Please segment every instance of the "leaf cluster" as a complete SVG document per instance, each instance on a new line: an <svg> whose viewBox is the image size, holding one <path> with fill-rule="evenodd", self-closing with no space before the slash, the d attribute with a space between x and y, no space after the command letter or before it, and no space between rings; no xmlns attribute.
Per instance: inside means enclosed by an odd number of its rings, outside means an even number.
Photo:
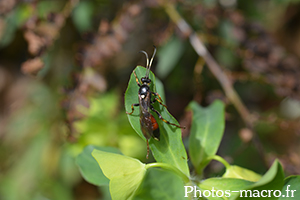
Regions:
<svg viewBox="0 0 300 200"><path fill-rule="evenodd" d="M146 164L134 158L120 154L117 149L88 146L84 150L77 158L77 163L85 179L91 183L100 186L109 185L110 195L113 200L132 199L192 199L196 197L211 199L241 199L240 194L235 192L231 192L229 197L224 196L216 197L217 193L212 193L211 196L195 196L195 193L188 190L186 186L192 187L200 191L204 192L208 190L213 191L221 190L228 191L250 190L254 193L258 193L264 190L280 190L284 194L287 185L292 185L291 189L299 190L300 177L296 176L285 178L281 164L276 160L267 172L263 175L258 174L250 170L235 165L231 165L224 159L216 154L223 136L225 125L225 109L224 105L221 101L217 100L207 107L202 107L193 101L188 106L186 110L192 112L192 122L188 148L190 162L189 160L181 138L181 131L157 119L161 135L161 141L156 141L150 138L150 147L156 162ZM222 177L211 177L207 179L202 178L203 170L212 160L216 160L224 164L226 170ZM138 88L133 72L130 79L125 95L125 110L131 110L131 104L136 103ZM129 122L138 135L145 140L140 128L139 119L139 109L137 108L132 115L128 115ZM154 74L150 71L151 85L151 91L158 92L163 96L163 91L162 84L156 80ZM166 119L173 123L178 123L162 105L155 103L154 106L161 114ZM137 77L142 77L145 73L145 68L138 66L135 70ZM198 176L190 176L191 172L196 173ZM193 165L190 173L188 164ZM272 199L279 199L272 194ZM152 113L154 117L156 113Z"/></svg>

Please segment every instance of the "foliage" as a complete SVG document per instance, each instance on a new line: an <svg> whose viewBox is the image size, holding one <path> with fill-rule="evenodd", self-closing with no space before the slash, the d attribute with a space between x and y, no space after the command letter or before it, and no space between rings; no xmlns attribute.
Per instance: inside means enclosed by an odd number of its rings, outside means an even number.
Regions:
<svg viewBox="0 0 300 200"><path fill-rule="evenodd" d="M224 114L224 107L223 103L219 101L215 101L214 103L207 108L203 108L199 106L196 102L190 102L189 107L193 113L193 120L191 128L191 135L189 141L189 150L191 161L195 167L197 173L201 174L204 168L210 161L216 153L220 144L224 130L225 125ZM218 112L218 115L214 114Z"/></svg>
<svg viewBox="0 0 300 200"><path fill-rule="evenodd" d="M98 169L94 173L99 175L103 173L109 180L111 197L118 200L135 199L174 199L185 199L185 197L199 197L203 195L194 196L183 191L183 184L195 186L204 192L209 189L213 194L214 191L223 191L223 195L219 195L223 200L225 191L253 190L253 192L267 190L283 190L284 174L280 163L276 160L268 171L262 176L261 176L250 170L237 166L232 166L220 157L216 155L217 149L223 136L224 128L224 107L223 103L219 101L215 101L212 105L207 108L202 108L195 102L191 102L189 108L193 113L193 119L190 138L190 151L192 163L198 174L202 174L203 170L212 159L221 161L226 166L226 171L221 178L211 178L204 180L197 178L191 178L182 166L188 162L180 156L182 150L177 148L183 145L181 140L177 141L164 143L163 140L155 144L150 146L157 161L157 163L144 164L137 160L126 156L97 150L93 150L92 155L97 161L102 171L97 173ZM137 94L137 89L135 77L132 73L125 96L125 108L130 109L136 98L132 98L134 93ZM132 126L139 136L144 138L139 125L139 115L127 115ZM163 123L159 123L160 130L166 129L168 132L161 131L162 134L176 134L170 129L170 125ZM165 156L168 151L156 151L162 147L159 147L167 145L171 152L175 150L180 153L171 153L177 156ZM146 68L138 67L134 70L139 78L145 74ZM164 91L161 89L155 89L155 78L151 72L150 77L152 81L152 91ZM229 199L239 199L239 193L231 192ZM162 173L162 170L150 171L151 167L159 167L169 172ZM90 169L81 168L82 173L90 173ZM172 185L164 186L172 178ZM84 161L78 160L78 164L84 164ZM163 111L164 107L160 105L160 111ZM162 116L165 118L170 114L167 113ZM84 177L91 181L93 177ZM165 154L162 156L156 156L161 153ZM206 197L209 199L216 199L213 197ZM89 165L97 165L94 162ZM294 184L297 190L300 188ZM169 136L171 141L174 137ZM138 110L133 113L139 113ZM90 157L87 153L85 156Z"/></svg>
<svg viewBox="0 0 300 200"><path fill-rule="evenodd" d="M240 199L238 190L251 190L253 197L268 189L281 191L284 196L278 197L272 193L272 199L297 199L300 194L300 157L299 150L300 84L299 15L300 9L299 0L277 0L255 1L233 0L166 1L52 0L18 1L14 0L0 0L0 199L17 200L50 200L149 199L195 199L193 194L203 194L198 199ZM153 106L167 121L187 127L180 129L165 123L152 113L159 125L161 141L150 139L150 158L146 159L146 141L140 129L138 106L132 115L126 115L133 103L138 103L138 88L133 72L135 71L139 79L145 75L145 58L139 51L151 52L154 44L157 48L157 55L154 59L150 74L152 91L159 92L168 109L156 102ZM287 190L295 190L293 198ZM218 197L223 190L224 197ZM211 191L211 197L204 196Z"/></svg>

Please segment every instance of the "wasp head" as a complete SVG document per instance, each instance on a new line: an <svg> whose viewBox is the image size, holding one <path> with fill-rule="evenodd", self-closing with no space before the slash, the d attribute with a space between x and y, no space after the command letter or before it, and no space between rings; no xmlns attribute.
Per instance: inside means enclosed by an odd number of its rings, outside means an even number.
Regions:
<svg viewBox="0 0 300 200"><path fill-rule="evenodd" d="M151 81L152 80L147 77L142 77L141 80L142 84L145 85L150 85Z"/></svg>

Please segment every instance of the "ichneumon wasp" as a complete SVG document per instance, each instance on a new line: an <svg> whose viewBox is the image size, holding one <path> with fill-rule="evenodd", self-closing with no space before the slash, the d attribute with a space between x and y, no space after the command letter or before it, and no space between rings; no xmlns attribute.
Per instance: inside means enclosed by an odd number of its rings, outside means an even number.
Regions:
<svg viewBox="0 0 300 200"><path fill-rule="evenodd" d="M145 51L141 51L141 53L145 54L146 58L146 72L145 76L140 79L141 83L140 83L135 71L133 72L135 77L136 82L139 87L138 96L139 103L131 104L131 112L125 112L130 115L134 112L134 106L139 106L140 110L140 126L143 134L146 139L147 145L147 153L146 157L148 160L149 150L149 139L152 137L159 142L160 138L160 134L158 124L156 120L150 112L151 111L155 112L160 119L167 124L175 126L179 128L186 128L170 122L164 119L158 111L153 108L153 103L157 102L166 108L166 105L163 104L161 98L159 94L154 92L150 89L151 80L149 76L150 69L156 52L156 48L154 45L154 51L150 63L148 55ZM155 98L151 99L152 95Z"/></svg>

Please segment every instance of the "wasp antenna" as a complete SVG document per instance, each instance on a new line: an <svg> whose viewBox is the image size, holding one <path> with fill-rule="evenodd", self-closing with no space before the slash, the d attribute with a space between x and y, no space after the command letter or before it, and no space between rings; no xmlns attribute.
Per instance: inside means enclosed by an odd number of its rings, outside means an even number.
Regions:
<svg viewBox="0 0 300 200"><path fill-rule="evenodd" d="M149 64L149 59L148 54L144 51L139 51L142 53L146 55L146 68L148 68Z"/></svg>
<svg viewBox="0 0 300 200"><path fill-rule="evenodd" d="M146 76L147 78L149 75L150 70L152 63L152 62L156 53L156 48L153 44L154 50L152 57L150 61L148 70Z"/></svg>

